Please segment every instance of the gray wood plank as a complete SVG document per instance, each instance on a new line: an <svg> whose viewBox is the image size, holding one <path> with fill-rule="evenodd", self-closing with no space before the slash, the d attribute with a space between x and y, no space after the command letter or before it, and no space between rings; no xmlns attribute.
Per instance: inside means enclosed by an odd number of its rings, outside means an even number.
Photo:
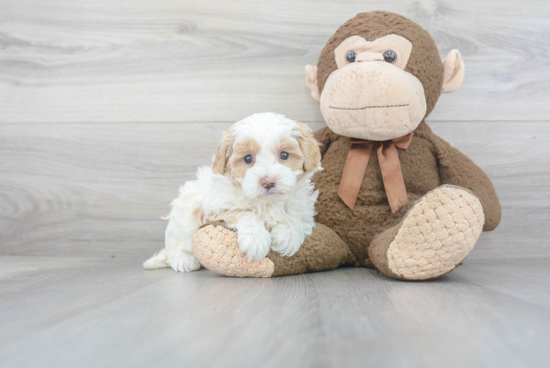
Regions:
<svg viewBox="0 0 550 368"><path fill-rule="evenodd" d="M318 104L311 99L304 83L304 65L315 64L324 44L339 25L359 12L380 9L398 12L418 22L432 33L443 57L452 48L460 49L466 61L467 75L462 89L451 95L443 96L432 116L433 121L477 120L549 120L550 60L546 48L550 41L550 2L533 0L506 0L483 2L472 0L457 1L443 0L412 2L401 0L340 1L287 0L271 2L204 0L199 1L145 0L128 2L123 0L67 1L12 0L0 2L0 123L31 122L143 122L234 121L255 112L278 111L304 121L322 121Z"/></svg>
<svg viewBox="0 0 550 368"><path fill-rule="evenodd" d="M284 367L397 367L546 367L550 354L547 347L550 342L550 309L547 303L536 303L528 294L536 295L539 300L548 300L549 260L520 260L495 263L472 261L436 281L426 282L405 282L387 279L376 271L362 268L268 279L240 279L218 276L206 270L183 274L167 270L148 271L141 269L139 259L115 259L44 257L0 257L0 282L2 293L0 300L0 364L4 367L82 367L115 366L119 367L178 366L239 367L247 366ZM474 276L493 273L515 275L504 283L510 285L506 292L495 290L495 279Z"/></svg>
<svg viewBox="0 0 550 368"><path fill-rule="evenodd" d="M140 124L0 124L0 254L25 255L137 256L145 258L162 247L165 222L159 218L168 213L170 201L176 196L179 185L193 178L198 165L209 164L222 133L230 123L146 123ZM465 122L456 124L440 123L431 124L434 131L469 156L488 173L495 185L503 206L504 216L500 227L492 233L484 233L470 258L550 258L550 188L547 184L550 180L550 125L545 123ZM322 127L322 123L311 124L314 129Z"/></svg>
<svg viewBox="0 0 550 368"><path fill-rule="evenodd" d="M496 291L504 293L540 306L550 310L550 278L547 273L549 265L547 260L529 260L529 267L516 267L517 263L516 260L502 259L500 260L489 260L477 261L474 268L469 266L469 260L465 263L463 272L459 276L469 281Z"/></svg>

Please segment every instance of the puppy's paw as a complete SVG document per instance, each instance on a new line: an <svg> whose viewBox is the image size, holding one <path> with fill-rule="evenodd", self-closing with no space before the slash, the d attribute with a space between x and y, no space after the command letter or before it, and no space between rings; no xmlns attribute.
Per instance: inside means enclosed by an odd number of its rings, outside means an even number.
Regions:
<svg viewBox="0 0 550 368"><path fill-rule="evenodd" d="M246 255L249 261L258 261L264 258L269 253L271 245L271 238L270 234L263 225L244 224L240 224L238 230L238 241L240 250Z"/></svg>
<svg viewBox="0 0 550 368"><path fill-rule="evenodd" d="M298 232L294 229L286 225L282 224L278 224L272 228L271 234L272 244L272 249L282 256L292 256L299 250L301 246L304 241L304 235Z"/></svg>
<svg viewBox="0 0 550 368"><path fill-rule="evenodd" d="M191 272L200 269L200 264L194 255L183 254L179 254L173 258L167 260L167 262L174 270L178 272Z"/></svg>

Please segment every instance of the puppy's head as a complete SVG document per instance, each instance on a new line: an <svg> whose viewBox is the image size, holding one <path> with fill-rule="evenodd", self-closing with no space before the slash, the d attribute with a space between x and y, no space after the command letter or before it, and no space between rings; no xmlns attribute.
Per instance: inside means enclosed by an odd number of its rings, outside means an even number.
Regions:
<svg viewBox="0 0 550 368"><path fill-rule="evenodd" d="M294 189L298 181L304 178L309 178L320 169L321 156L318 143L314 138L311 130L307 125L296 122L281 115L272 113L255 114L236 123L225 132L213 162L213 172L228 176L236 185L240 186L245 194L251 198L256 198L289 193Z"/></svg>

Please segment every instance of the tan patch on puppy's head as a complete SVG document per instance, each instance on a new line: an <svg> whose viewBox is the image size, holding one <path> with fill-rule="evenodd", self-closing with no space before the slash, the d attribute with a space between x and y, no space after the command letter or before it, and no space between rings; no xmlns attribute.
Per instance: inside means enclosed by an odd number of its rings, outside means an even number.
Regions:
<svg viewBox="0 0 550 368"><path fill-rule="evenodd" d="M297 140L286 137L282 137L277 143L277 150L276 154L277 160L280 164L290 167L294 171L304 170L304 155L301 149ZM284 152L288 153L288 159L284 160L281 157L281 153Z"/></svg>
<svg viewBox="0 0 550 368"><path fill-rule="evenodd" d="M248 138L245 140L239 141L234 144L232 152L227 164L227 176L234 182L238 184L240 180L244 179L246 172L249 168L253 167L256 161L256 156L262 147L252 138ZM252 163L248 164L245 161L245 156L251 155L253 159Z"/></svg>
<svg viewBox="0 0 550 368"><path fill-rule="evenodd" d="M298 129L301 135L297 138L299 146L304 158L303 167L306 172L313 172L318 171L321 159L321 154L319 144L314 137L312 130L305 124L298 122Z"/></svg>
<svg viewBox="0 0 550 368"><path fill-rule="evenodd" d="M218 149L213 161L212 169L213 173L224 175L225 173L228 159L231 155L235 139L233 135L233 128L229 128L228 130L224 132L223 138L218 147Z"/></svg>

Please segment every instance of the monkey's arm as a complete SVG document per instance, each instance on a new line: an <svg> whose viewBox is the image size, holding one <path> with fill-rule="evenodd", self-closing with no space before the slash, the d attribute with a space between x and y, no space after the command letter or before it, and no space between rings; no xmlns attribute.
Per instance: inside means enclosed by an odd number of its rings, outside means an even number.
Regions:
<svg viewBox="0 0 550 368"><path fill-rule="evenodd" d="M498 225L501 219L501 208L500 203L492 183L485 172L480 168L469 158L456 149L450 146L447 142L430 132L432 136L431 139L434 144L437 155L440 176L443 183L448 184L456 185L472 191L479 199L483 207L485 218L484 231L490 231L495 229Z"/></svg>
<svg viewBox="0 0 550 368"><path fill-rule="evenodd" d="M315 139L321 144L320 148L321 154L322 158L330 146L331 143L336 140L339 136L339 135L335 133L327 127L325 127L315 132L314 135Z"/></svg>

